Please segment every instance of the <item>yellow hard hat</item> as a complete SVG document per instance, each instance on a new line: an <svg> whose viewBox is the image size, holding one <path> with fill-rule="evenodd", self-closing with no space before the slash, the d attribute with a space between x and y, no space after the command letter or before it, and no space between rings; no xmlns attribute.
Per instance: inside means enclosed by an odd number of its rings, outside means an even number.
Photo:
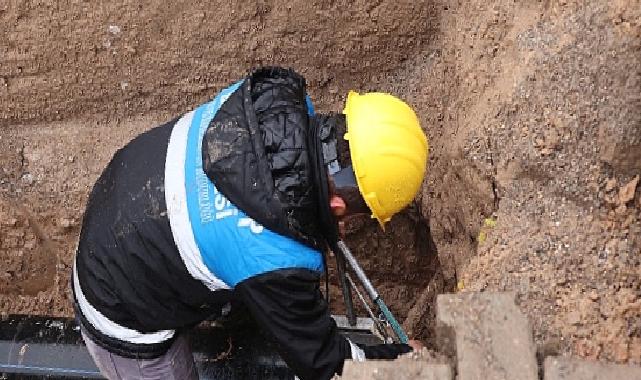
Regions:
<svg viewBox="0 0 641 380"><path fill-rule="evenodd" d="M368 93L361 95L351 90L348 95L345 108L343 112L346 116L347 132L344 139L348 140L352 164L360 193L371 211L373 217L377 219L382 227L390 220L392 216L407 206L414 198L419 190L425 174L429 148L427 138L421 128L416 114L408 104L390 94L382 93Z"/></svg>

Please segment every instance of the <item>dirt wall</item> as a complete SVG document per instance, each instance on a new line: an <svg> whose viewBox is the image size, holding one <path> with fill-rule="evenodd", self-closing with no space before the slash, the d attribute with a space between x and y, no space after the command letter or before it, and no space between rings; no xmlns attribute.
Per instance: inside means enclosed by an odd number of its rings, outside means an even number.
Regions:
<svg viewBox="0 0 641 380"><path fill-rule="evenodd" d="M535 338L541 350L618 362L641 362L639 323L641 299L641 224L639 187L641 135L641 2L482 2L448 2L442 12L440 33L433 45L395 73L395 79L385 87L410 99L420 111L433 145L428 180L423 190L422 214L427 217L445 277L455 276L459 290L516 290L518 303L528 314L535 327ZM426 322L432 318L430 307L422 309ZM426 301L433 298L433 290L426 289Z"/></svg>
<svg viewBox="0 0 641 380"><path fill-rule="evenodd" d="M176 5L153 1L118 1L98 4L73 1L9 1L0 5L0 50L0 208L1 258L6 264L1 279L0 310L4 313L32 313L70 315L68 277L88 191L113 153L133 136L197 106L255 67L266 63L293 67L307 77L309 92L320 111L340 111L346 90L368 87L375 76L389 74L432 41L438 26L438 8L431 2L397 1L393 2L347 1L236 2L193 1ZM394 221L396 231L370 238L366 232L377 230L369 220L349 228L355 231L354 247L357 254L371 256L372 276L396 312L403 316L411 306L415 291L427 283L422 277L433 260L418 248L414 237L424 233L408 215ZM56 277L46 279L46 288L28 292L20 286L28 275L42 266L34 258L55 256ZM16 207L20 203L33 217L31 221ZM32 226L42 226L43 238L35 236ZM398 267L392 251L406 263ZM50 249L42 250L43 242L48 242Z"/></svg>

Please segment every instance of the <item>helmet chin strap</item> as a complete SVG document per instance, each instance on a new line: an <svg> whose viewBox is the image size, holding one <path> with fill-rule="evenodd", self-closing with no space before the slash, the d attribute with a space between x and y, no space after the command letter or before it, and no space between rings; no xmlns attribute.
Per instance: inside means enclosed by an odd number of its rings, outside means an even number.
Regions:
<svg viewBox="0 0 641 380"><path fill-rule="evenodd" d="M341 115L331 115L326 117L325 122L320 125L319 131L319 137L321 141L323 159L323 163L327 169L328 174L332 176L340 171L341 167L338 160L337 138L336 125L337 122L344 122L344 117Z"/></svg>
<svg viewBox="0 0 641 380"><path fill-rule="evenodd" d="M318 200L318 226L325 239L328 246L332 251L337 252L338 248L337 244L339 239L338 223L332 212L329 185L330 187L329 175L340 170L337 151L335 123L332 116L317 114L310 117L308 139L308 144L310 156L310 167L313 172L312 176ZM329 276L327 268L327 257L323 253L323 258L325 266L325 295L327 303L330 304L329 293ZM345 268L345 260L337 262L340 268ZM342 282L342 288L346 289L346 284Z"/></svg>
<svg viewBox="0 0 641 380"><path fill-rule="evenodd" d="M370 211L359 190L354 171L351 165L344 167L340 166L338 152L338 142L337 138L341 123L344 131L345 117L341 114L332 114L330 115L318 115L314 117L317 125L316 131L321 143L322 159L328 177L328 184L332 189L329 194L329 201L331 210L333 215L341 215L347 213L363 213L370 214ZM340 214L337 214L336 210L342 210ZM338 195L337 199L332 195Z"/></svg>
<svg viewBox="0 0 641 380"><path fill-rule="evenodd" d="M330 206L331 196L329 188L330 184L329 176L339 171L340 166L338 161L336 123L345 121L343 115L330 115L316 114L310 118L308 139L309 143L310 161L313 172L314 184L318 195L319 227L328 244L331 248L335 247L338 240L338 225Z"/></svg>

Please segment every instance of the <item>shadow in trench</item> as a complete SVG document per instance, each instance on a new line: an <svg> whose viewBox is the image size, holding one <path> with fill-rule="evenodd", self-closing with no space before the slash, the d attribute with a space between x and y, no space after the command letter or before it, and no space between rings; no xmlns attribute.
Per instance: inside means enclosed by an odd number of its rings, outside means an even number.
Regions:
<svg viewBox="0 0 641 380"><path fill-rule="evenodd" d="M421 214L419 205L417 201L408 214L415 220L415 245L418 257L424 258L428 261L422 265L425 270L423 281L426 285L421 289L417 289L418 296L414 304L409 311L403 325L410 338L422 340L428 348L437 348L432 346L435 340L436 314L435 308L437 295L454 291L456 286L456 278L445 278L438 253L438 248L435 243L430 230L429 219Z"/></svg>

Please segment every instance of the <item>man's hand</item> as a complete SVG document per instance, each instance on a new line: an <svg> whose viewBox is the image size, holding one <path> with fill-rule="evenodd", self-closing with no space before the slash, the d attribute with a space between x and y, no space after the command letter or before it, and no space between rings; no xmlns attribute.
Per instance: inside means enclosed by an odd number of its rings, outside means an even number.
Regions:
<svg viewBox="0 0 641 380"><path fill-rule="evenodd" d="M415 352L417 352L421 351L424 347L424 345L418 340L409 340L407 344L412 347Z"/></svg>

